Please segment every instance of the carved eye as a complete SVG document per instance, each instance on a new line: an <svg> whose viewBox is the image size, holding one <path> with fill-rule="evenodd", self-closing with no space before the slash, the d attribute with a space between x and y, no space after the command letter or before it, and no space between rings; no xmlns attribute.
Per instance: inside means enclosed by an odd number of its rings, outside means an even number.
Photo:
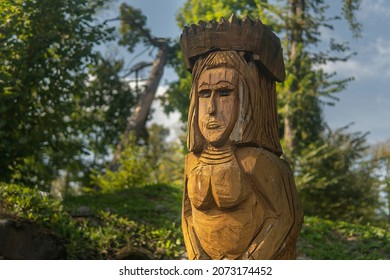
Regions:
<svg viewBox="0 0 390 280"><path fill-rule="evenodd" d="M228 89L220 89L219 91L218 89L218 94L221 96L229 96L229 92L230 93Z"/></svg>
<svg viewBox="0 0 390 280"><path fill-rule="evenodd" d="M201 98L209 98L211 95L211 90L203 90L198 93Z"/></svg>

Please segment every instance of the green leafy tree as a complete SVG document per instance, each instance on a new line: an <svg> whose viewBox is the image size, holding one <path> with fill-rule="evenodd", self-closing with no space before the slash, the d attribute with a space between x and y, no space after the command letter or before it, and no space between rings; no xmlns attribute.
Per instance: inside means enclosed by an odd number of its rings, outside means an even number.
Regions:
<svg viewBox="0 0 390 280"><path fill-rule="evenodd" d="M152 124L148 129L147 155L147 159L152 168L152 180L156 183L166 183L172 185L181 185L183 181L184 163L184 154L182 142L176 141L167 141L167 137L169 136L169 129L157 124Z"/></svg>
<svg viewBox="0 0 390 280"><path fill-rule="evenodd" d="M80 126L81 118L81 102L85 98L88 75L88 66L96 62L97 54L94 48L97 42L102 42L108 38L109 30L104 24L97 24L94 17L95 12L102 5L102 1L72 0L55 1L45 0L5 0L0 3L0 153L0 180L6 181L22 182L28 184L46 185L70 165L82 161L84 144L81 136L83 132Z"/></svg>
<svg viewBox="0 0 390 280"><path fill-rule="evenodd" d="M122 78L121 74L123 71L123 61L117 61L108 59L100 58L98 64L91 66L90 71L91 78L90 78L86 89L86 93L80 102L82 108L79 113L81 114L81 129L83 133L83 140L85 144L85 150L86 156L82 166L79 166L75 169L79 174L82 169L81 176L83 187L88 185L91 172L98 172L103 171L106 166L112 152L112 148L120 142L121 136L127 125L127 119L134 106L137 97L130 87L128 82Z"/></svg>
<svg viewBox="0 0 390 280"><path fill-rule="evenodd" d="M378 172L380 175L381 179L382 191L386 199L385 203L387 207L386 206L385 214L387 217L387 222L390 226L390 140L388 140L377 144L373 147L372 152L375 160L378 164Z"/></svg>
<svg viewBox="0 0 390 280"><path fill-rule="evenodd" d="M141 145L133 134L130 134L130 139L128 139L126 148L122 152L119 158L118 169L114 170L109 169L97 171L92 175L93 179L93 185L104 192L109 192L138 187L153 183L166 183L172 185L179 185L182 183L184 156L181 143L166 141L169 134L169 130L160 125L152 124L148 129L148 141Z"/></svg>
<svg viewBox="0 0 390 280"><path fill-rule="evenodd" d="M351 55L347 42L337 42L332 38L327 42L323 42L321 35L321 28L333 30L333 21L343 18L348 22L352 32L356 36L360 36L360 26L354 18L354 13L359 7L361 1L343 1L343 6L339 15L331 16L327 12L330 6L323 1L291 0L279 11L273 8L275 18L281 14L288 14L287 18L282 17L276 20L276 24L283 34L287 60L286 67L286 80L280 87L281 99L281 112L284 141L287 154L292 157L299 156L309 144L319 140L325 127L322 115L323 96L327 98L327 104L332 105L337 98L334 94L343 90L352 78L339 80L335 79L335 73L326 73L319 67L329 62L340 61L346 61ZM321 43L328 44L328 48L312 50Z"/></svg>
<svg viewBox="0 0 390 280"><path fill-rule="evenodd" d="M377 167L376 162L366 157L368 145L365 139L366 134L358 133L346 133L348 126L333 132L329 131L324 137L325 144L319 147L312 145L308 147L307 151L298 161L295 169L297 186L300 186L300 196L307 216L320 216L327 219L380 224L383 220L380 214L379 216L377 211L383 207L379 200L380 182L375 172Z"/></svg>
<svg viewBox="0 0 390 280"><path fill-rule="evenodd" d="M147 150L145 146L137 145L135 136L131 134L130 139L126 140L128 144L119 158L119 162L118 169L114 171L108 169L103 174L99 174L93 178L94 184L102 191L108 193L144 185L151 182L150 175L152 170L150 164L147 160Z"/></svg>

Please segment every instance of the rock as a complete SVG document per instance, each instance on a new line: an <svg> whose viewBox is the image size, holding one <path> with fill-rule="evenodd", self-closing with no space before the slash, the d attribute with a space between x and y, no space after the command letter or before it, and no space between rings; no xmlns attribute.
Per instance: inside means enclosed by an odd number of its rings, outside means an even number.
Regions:
<svg viewBox="0 0 390 280"><path fill-rule="evenodd" d="M78 207L75 214L74 215L74 216L81 217L87 217L92 215L92 213L91 209L87 206L81 206L79 207Z"/></svg>
<svg viewBox="0 0 390 280"><path fill-rule="evenodd" d="M117 256L116 254L116 259L121 260L153 260L154 258L152 253L146 249L141 247L137 247L127 246L118 251Z"/></svg>
<svg viewBox="0 0 390 280"><path fill-rule="evenodd" d="M0 259L23 260L45 260L66 259L66 251L63 244L58 237L42 226L32 222L6 218L8 219L0 219Z"/></svg>

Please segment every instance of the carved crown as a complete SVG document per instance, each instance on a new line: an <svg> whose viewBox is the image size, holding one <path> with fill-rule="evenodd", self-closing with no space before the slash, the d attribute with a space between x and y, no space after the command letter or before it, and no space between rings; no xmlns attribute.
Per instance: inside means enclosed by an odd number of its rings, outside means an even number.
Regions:
<svg viewBox="0 0 390 280"><path fill-rule="evenodd" d="M185 64L188 71L192 72L193 67L198 57L204 54L219 50L230 50L243 51L252 55L253 59L260 69L267 72L275 80L279 82L285 80L285 71L283 57L283 53L279 39L270 29L259 20L254 21L247 16L240 20L233 14L229 19L221 18L219 22L214 20L209 22L199 21L197 25L193 24L184 27L183 31L180 38L180 45L183 52Z"/></svg>

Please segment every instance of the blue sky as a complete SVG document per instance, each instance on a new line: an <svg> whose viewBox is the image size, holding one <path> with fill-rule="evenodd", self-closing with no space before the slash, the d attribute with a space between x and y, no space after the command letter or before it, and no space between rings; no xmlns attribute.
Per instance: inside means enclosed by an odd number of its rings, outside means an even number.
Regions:
<svg viewBox="0 0 390 280"><path fill-rule="evenodd" d="M350 123L355 123L350 128L351 132L355 131L370 132L367 138L370 145L390 139L390 93L389 89L390 81L390 1L380 0L362 0L361 10L357 14L357 20L363 24L363 37L358 39L353 38L344 23L339 23L335 31L325 31L321 36L350 41L351 50L358 52L349 61L324 65L325 69L330 72L336 71L339 78L354 76L355 80L349 84L348 89L337 95L340 99L334 107L326 106L324 112L325 119L329 126L334 129L342 127ZM168 37L176 37L180 35L181 31L176 24L175 16L178 10L186 0L126 0L128 4L140 9L148 18L148 26L155 36ZM156 104L154 118L157 123L177 122L178 117L177 113L167 119ZM164 81L176 79L174 71L166 69L161 85L164 87ZM140 56L141 60L150 59ZM129 61L133 58L129 57Z"/></svg>

